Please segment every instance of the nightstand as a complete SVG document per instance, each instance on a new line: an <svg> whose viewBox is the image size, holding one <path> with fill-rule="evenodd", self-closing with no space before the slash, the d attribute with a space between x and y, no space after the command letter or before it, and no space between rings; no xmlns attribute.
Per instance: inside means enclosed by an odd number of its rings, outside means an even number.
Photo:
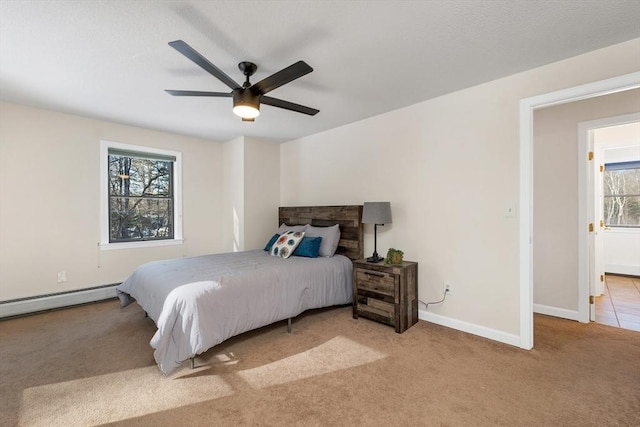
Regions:
<svg viewBox="0 0 640 427"><path fill-rule="evenodd" d="M353 261L353 318L356 319L360 316L394 326L397 333L401 333L417 322L418 318L418 307L417 284L418 264L414 262L407 261L397 265L386 265L382 262L378 263L370 263L363 259Z"/></svg>

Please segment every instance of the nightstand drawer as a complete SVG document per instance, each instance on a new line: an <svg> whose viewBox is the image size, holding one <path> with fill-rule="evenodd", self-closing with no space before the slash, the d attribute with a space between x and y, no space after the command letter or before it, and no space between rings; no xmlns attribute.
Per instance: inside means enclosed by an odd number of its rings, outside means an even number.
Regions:
<svg viewBox="0 0 640 427"><path fill-rule="evenodd" d="M385 273L371 270L357 269L356 274L356 278L358 289L368 290L392 296L395 296L396 292L396 284L397 276L393 274Z"/></svg>
<svg viewBox="0 0 640 427"><path fill-rule="evenodd" d="M359 294L357 298L357 308L358 314L367 317L371 317L379 321L395 326L395 311L396 305L392 303L387 302L374 298Z"/></svg>

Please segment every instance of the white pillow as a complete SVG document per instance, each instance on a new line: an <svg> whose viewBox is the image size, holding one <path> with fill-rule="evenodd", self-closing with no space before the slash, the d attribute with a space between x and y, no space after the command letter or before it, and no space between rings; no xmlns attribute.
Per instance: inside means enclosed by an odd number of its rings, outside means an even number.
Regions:
<svg viewBox="0 0 640 427"><path fill-rule="evenodd" d="M285 259L291 256L304 237L305 232L295 231L286 231L279 237L273 245L270 252L271 256L277 256Z"/></svg>
<svg viewBox="0 0 640 427"><path fill-rule="evenodd" d="M306 237L322 237L322 239L319 251L319 256L326 257L331 257L336 253L340 238L340 232L339 225L338 224L328 227L318 227L307 224L305 233Z"/></svg>
<svg viewBox="0 0 640 427"><path fill-rule="evenodd" d="M288 225L284 223L282 223L279 228L276 232L279 234L283 234L287 231L294 231L305 232L307 227L307 225Z"/></svg>

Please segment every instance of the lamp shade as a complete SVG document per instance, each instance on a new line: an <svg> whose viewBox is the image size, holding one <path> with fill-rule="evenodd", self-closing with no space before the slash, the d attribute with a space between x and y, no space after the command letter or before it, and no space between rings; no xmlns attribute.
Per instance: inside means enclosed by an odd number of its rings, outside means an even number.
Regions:
<svg viewBox="0 0 640 427"><path fill-rule="evenodd" d="M364 202L363 208L362 223L375 224L388 224L392 223L391 211L390 206L390 202Z"/></svg>

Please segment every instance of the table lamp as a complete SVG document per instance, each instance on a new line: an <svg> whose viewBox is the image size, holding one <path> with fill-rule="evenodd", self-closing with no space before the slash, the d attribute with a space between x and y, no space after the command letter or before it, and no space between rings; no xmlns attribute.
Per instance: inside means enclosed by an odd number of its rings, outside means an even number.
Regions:
<svg viewBox="0 0 640 427"><path fill-rule="evenodd" d="M377 263L383 260L384 258L379 256L377 252L377 226L392 223L391 215L390 202L364 202L363 208L362 223L369 224L374 224L374 251L372 256L366 259L367 262Z"/></svg>

